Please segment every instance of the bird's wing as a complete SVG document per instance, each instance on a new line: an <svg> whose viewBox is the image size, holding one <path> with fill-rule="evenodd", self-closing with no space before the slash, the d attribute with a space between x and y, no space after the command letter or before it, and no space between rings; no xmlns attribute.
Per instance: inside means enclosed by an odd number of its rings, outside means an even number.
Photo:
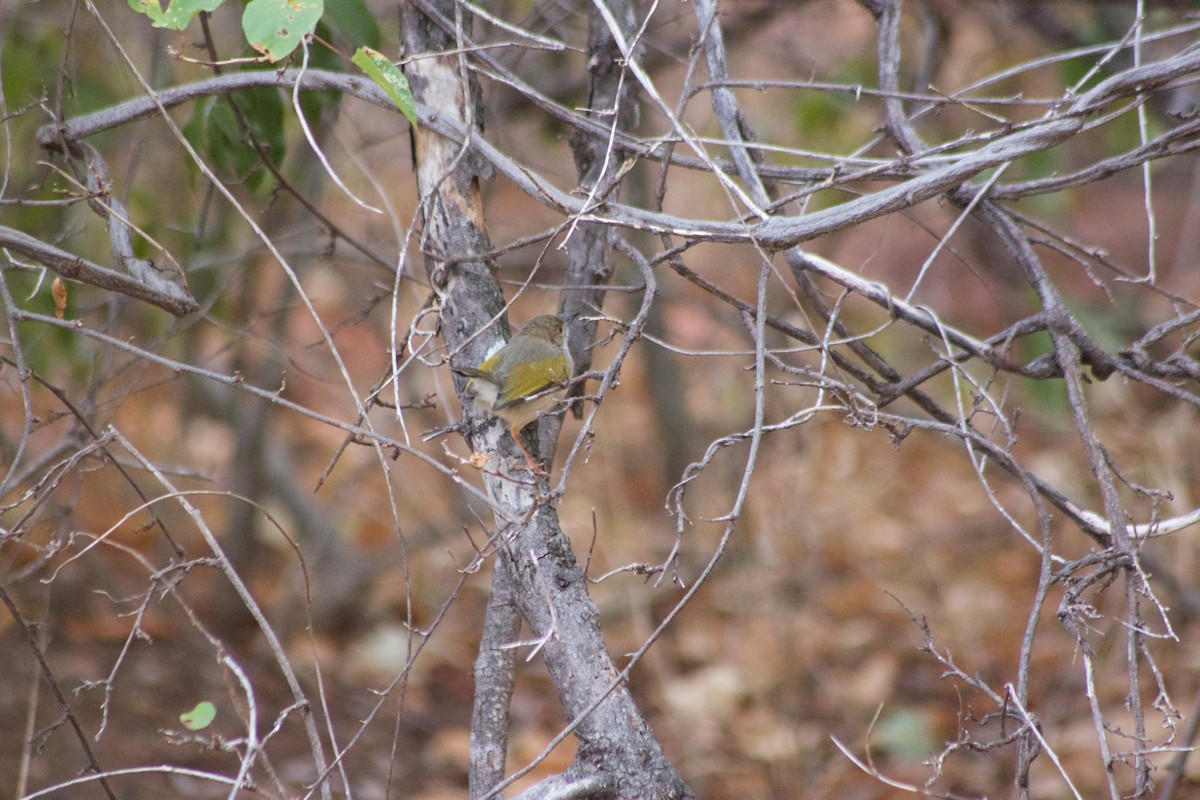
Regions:
<svg viewBox="0 0 1200 800"><path fill-rule="evenodd" d="M569 379L561 352L556 351L553 356L528 362L518 370L518 375L509 374L503 385L503 389L496 402L495 409L502 409L510 406L542 391L563 383Z"/></svg>

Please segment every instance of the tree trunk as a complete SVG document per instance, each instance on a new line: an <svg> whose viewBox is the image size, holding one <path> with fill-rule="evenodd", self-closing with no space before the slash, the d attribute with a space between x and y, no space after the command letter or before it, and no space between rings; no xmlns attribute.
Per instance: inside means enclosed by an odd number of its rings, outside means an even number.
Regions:
<svg viewBox="0 0 1200 800"><path fill-rule="evenodd" d="M540 651L579 744L575 762L564 772L527 791L526 797L557 795L627 798L681 798L692 794L670 763L635 704L605 648L596 609L547 492L545 479L517 482L500 476L516 473L524 460L501 423L478 424L468 402L463 408L468 423L466 436L472 451L487 453L493 468L483 474L497 524L497 582L510 580L513 598L536 638L545 642ZM470 157L461 157L460 146L424 128L415 130L417 174L425 225L422 243L428 275L439 296L443 337L456 363L475 364L508 332L503 322L468 341L503 309L503 295L489 268L477 255L492 249L484 226L477 171ZM486 710L477 702L473 740L474 745L471 796L477 798L499 791L505 737L498 727L507 725L507 714L496 707L511 689L511 658L506 671L503 659L482 670L490 654L483 652L477 665L477 679L499 682L477 688L477 698L488 698ZM412 60L405 69L416 99L445 116L478 129L468 73L455 56ZM451 1L407 0L401 4L404 46L409 54L461 49L468 36L461 26L441 25L461 13ZM501 614L489 614L484 641L489 647L509 639L513 627ZM498 638L492 624L505 626ZM461 399L462 379L456 377Z"/></svg>

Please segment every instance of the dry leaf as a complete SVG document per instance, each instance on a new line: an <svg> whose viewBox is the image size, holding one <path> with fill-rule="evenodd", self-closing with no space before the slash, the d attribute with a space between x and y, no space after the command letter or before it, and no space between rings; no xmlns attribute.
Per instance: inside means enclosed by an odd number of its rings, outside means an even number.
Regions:
<svg viewBox="0 0 1200 800"><path fill-rule="evenodd" d="M56 277L53 281L51 287L51 291L55 306L55 315L60 320L64 319L67 306L68 297L66 284L61 277Z"/></svg>

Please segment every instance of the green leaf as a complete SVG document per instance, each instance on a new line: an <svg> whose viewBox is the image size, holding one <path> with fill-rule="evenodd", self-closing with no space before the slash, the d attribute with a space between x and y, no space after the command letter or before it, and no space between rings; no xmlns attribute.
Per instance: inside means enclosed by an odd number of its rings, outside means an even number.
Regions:
<svg viewBox="0 0 1200 800"><path fill-rule="evenodd" d="M378 51L365 46L359 48L351 59L369 77L382 88L391 100L408 119L413 126L417 125L415 110L416 104L407 80L403 73Z"/></svg>
<svg viewBox="0 0 1200 800"><path fill-rule="evenodd" d="M289 55L299 44L302 39L313 32L324 11L323 0L252 0L245 8L242 19L243 31L251 47L267 56L272 61L277 61Z"/></svg>
<svg viewBox="0 0 1200 800"><path fill-rule="evenodd" d="M202 11L214 11L224 0L168 0L168 9L163 11L161 0L128 0L130 6L134 11L148 16L154 27L182 30L187 27L194 17Z"/></svg>
<svg viewBox="0 0 1200 800"><path fill-rule="evenodd" d="M215 705L209 701L201 701L191 711L181 714L179 718L183 725L190 730L195 731L203 730L213 722L217 713Z"/></svg>
<svg viewBox="0 0 1200 800"><path fill-rule="evenodd" d="M246 131L230 107L228 98L207 98L197 103L192 117L184 127L184 134L197 150L208 159L216 170L244 183L249 190L257 192L266 185L270 175L263 165L258 153L248 142L248 132L264 147L267 156L276 167L281 164L286 153L284 104L278 90L267 86L243 92L234 98L250 130Z"/></svg>
<svg viewBox="0 0 1200 800"><path fill-rule="evenodd" d="M932 724L926 714L914 709L901 709L882 716L875 730L875 741L890 757L914 761L919 761L935 750L936 739Z"/></svg>
<svg viewBox="0 0 1200 800"><path fill-rule="evenodd" d="M330 4L325 13L324 20L331 28L352 42L378 48L380 39L380 31L375 17L361 0L339 0Z"/></svg>

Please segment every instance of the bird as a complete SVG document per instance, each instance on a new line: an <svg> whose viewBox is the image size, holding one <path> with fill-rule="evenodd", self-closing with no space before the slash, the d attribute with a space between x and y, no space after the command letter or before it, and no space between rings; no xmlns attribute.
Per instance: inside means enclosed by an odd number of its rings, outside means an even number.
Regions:
<svg viewBox="0 0 1200 800"><path fill-rule="evenodd" d="M528 425L538 419L539 414L553 409L564 394L573 372L573 361L568 348L564 321L555 315L542 315L533 318L503 347L476 368L460 367L454 370L470 379L464 390L464 395L470 397L476 410L500 418L507 424L514 439L522 451L531 470L540 474L545 474L522 443L520 433Z"/></svg>

